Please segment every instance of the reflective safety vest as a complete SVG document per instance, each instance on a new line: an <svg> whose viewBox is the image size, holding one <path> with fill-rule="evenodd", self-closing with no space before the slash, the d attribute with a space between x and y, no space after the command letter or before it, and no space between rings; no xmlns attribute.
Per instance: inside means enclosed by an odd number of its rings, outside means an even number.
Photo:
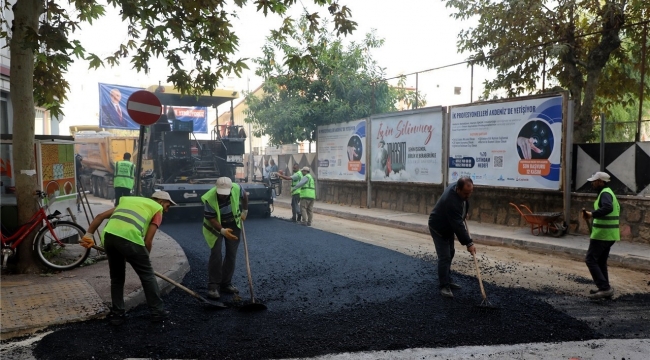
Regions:
<svg viewBox="0 0 650 360"><path fill-rule="evenodd" d="M611 213L603 217L593 219L593 225L590 238L595 240L614 241L620 241L620 235L619 221L620 211L620 205L616 197L610 188L604 188L600 193L594 204L594 209L599 210L598 204L602 193L609 193L612 197L612 201L613 209Z"/></svg>
<svg viewBox="0 0 650 360"><path fill-rule="evenodd" d="M299 176L298 180L294 180L292 177L292 182L291 187L294 188L299 182L302 178L303 176L301 171L299 170L293 174ZM292 195L300 195L301 191L301 189L297 189L291 192Z"/></svg>
<svg viewBox="0 0 650 360"><path fill-rule="evenodd" d="M231 206L237 227L241 229L241 216L240 203L241 189L239 185L235 183L232 184L230 199L231 201ZM204 217L203 222L203 235L210 248L213 247L221 233L212 226L209 220ZM201 197L203 205L207 202L216 212L217 216L217 220L221 223L220 210L217 198L217 190L215 186Z"/></svg>
<svg viewBox="0 0 650 360"><path fill-rule="evenodd" d="M155 214L163 211L163 207L157 202L151 199L137 196L121 197L119 204L115 209L104 229L102 239L102 244L104 243L104 239L106 232L128 240L141 246L145 246L144 237Z"/></svg>
<svg viewBox="0 0 650 360"><path fill-rule="evenodd" d="M117 161L115 164L114 187L120 187L124 188L133 189L134 185L134 179L135 165L129 161L123 160L125 161Z"/></svg>
<svg viewBox="0 0 650 360"><path fill-rule="evenodd" d="M309 179L306 184L301 187L300 190L300 196L302 200L302 198L309 199L315 199L315 181L311 175L311 174L304 175Z"/></svg>

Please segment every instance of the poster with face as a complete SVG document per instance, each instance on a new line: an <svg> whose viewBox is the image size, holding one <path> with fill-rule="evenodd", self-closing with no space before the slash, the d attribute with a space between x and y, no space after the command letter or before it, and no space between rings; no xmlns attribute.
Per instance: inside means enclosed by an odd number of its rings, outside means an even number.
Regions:
<svg viewBox="0 0 650 360"><path fill-rule="evenodd" d="M318 179L350 180L365 181L366 163L365 164L366 138L366 120L360 120L351 122L324 126L319 126L317 136L318 166Z"/></svg>
<svg viewBox="0 0 650 360"><path fill-rule="evenodd" d="M371 151L372 165L371 180L375 181L441 184L443 180L442 172L443 152L443 123L444 113L441 107L378 115L371 118Z"/></svg>
<svg viewBox="0 0 650 360"><path fill-rule="evenodd" d="M560 186L563 122L563 96L558 96L533 98L504 102L452 107L450 111L449 175L449 182L455 181L462 176L472 177L474 184L507 187L560 190Z"/></svg>

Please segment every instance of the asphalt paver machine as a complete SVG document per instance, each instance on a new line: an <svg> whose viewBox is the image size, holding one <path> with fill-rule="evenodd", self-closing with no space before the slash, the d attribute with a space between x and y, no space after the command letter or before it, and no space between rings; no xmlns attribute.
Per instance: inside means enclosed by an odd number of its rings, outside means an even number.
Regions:
<svg viewBox="0 0 650 360"><path fill-rule="evenodd" d="M163 115L158 122L148 127L144 137L143 158L143 171L140 182L142 196L148 196L157 190L167 191L178 205L173 209L176 214L194 214L193 208L199 211L202 207L201 196L214 187L217 178L225 176L235 182L236 167L244 167L243 161L245 150L246 134L241 126L216 124L210 132L210 139L196 139L191 122L175 120L173 107L184 106L216 107L228 101L232 102L239 94L230 90L216 90L212 95L198 96L181 95L177 90L170 86L154 86L147 89L156 94L163 105ZM272 196L272 189L265 184L257 183L239 183L249 196L249 213L269 217L271 212ZM231 124L234 122L231 110Z"/></svg>

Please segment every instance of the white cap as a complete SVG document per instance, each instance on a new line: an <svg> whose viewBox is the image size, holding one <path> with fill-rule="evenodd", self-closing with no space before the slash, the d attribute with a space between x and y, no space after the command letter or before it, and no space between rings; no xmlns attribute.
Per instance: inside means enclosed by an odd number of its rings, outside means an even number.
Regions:
<svg viewBox="0 0 650 360"><path fill-rule="evenodd" d="M171 198L168 192L162 191L155 191L151 196L152 199L158 199L170 201L172 205L177 205Z"/></svg>
<svg viewBox="0 0 650 360"><path fill-rule="evenodd" d="M311 172L310 171L310 167L306 166L302 168L301 171Z"/></svg>
<svg viewBox="0 0 650 360"><path fill-rule="evenodd" d="M586 180L592 182L597 180L601 180L605 182L609 182L610 180L610 175L604 172L596 172L588 179Z"/></svg>
<svg viewBox="0 0 650 360"><path fill-rule="evenodd" d="M232 187L232 182L230 178L226 177L219 177L216 182L217 194L220 195L230 195Z"/></svg>

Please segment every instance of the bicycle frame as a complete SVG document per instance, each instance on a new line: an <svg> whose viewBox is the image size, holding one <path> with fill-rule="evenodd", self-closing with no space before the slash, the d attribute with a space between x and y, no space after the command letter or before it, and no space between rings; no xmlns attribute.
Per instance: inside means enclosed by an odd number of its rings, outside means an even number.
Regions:
<svg viewBox="0 0 650 360"><path fill-rule="evenodd" d="M28 222L22 225L10 236L6 236L0 230L0 235L2 246L11 248L13 250L34 230L38 228L43 228L43 221L56 241L63 246L65 246L57 237L51 225L49 217L46 212L40 201L37 201L39 205L39 209L32 216Z"/></svg>

